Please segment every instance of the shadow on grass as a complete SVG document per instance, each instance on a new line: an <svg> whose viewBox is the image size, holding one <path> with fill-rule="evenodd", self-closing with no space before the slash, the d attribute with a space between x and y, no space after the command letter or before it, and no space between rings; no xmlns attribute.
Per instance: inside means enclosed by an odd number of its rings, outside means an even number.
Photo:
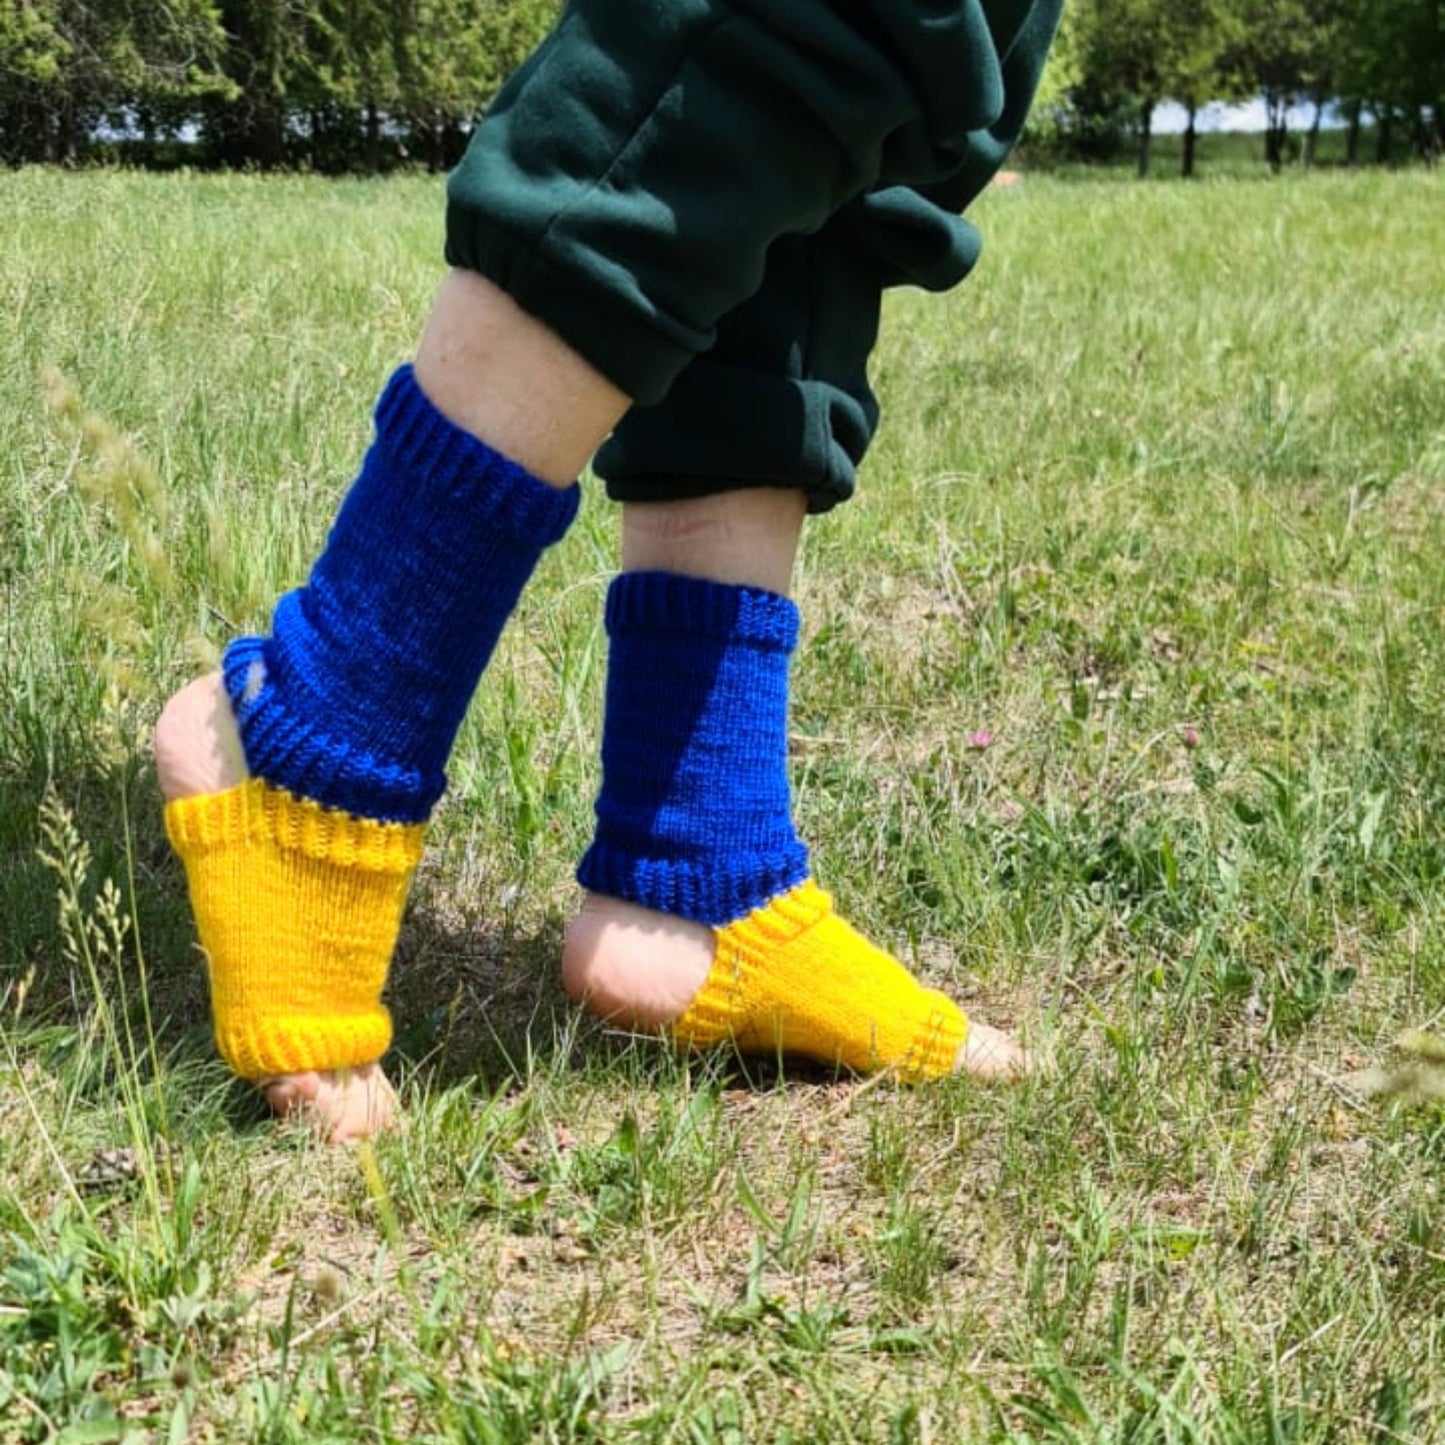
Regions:
<svg viewBox="0 0 1445 1445"><path fill-rule="evenodd" d="M183 871L168 845L153 770L133 757L120 764L20 769L0 776L0 902L0 1006L15 1059L67 1078L77 1098L102 1106L114 1098L123 1068L154 1078L144 1059L152 1048L160 1066L165 1128L195 1114L245 1134L264 1126L269 1115L253 1089L227 1077L212 1041L205 973L195 942ZM618 1073L644 1089L664 1087L677 1076L677 1059L666 1043L609 1028L571 1005L558 977L565 920L542 900L514 913L461 900L444 860L424 867L405 917L385 997L395 1021L395 1043L383 1062L389 1073L428 1094L465 1084L489 1095L548 1073ZM843 1084L836 1070L765 1058L742 1059L723 1051L706 1061L706 1070L721 1086L764 1093L785 1084ZM118 949L93 938L89 964L75 927L62 925L60 896L69 891L84 929L98 922L107 879L116 883L125 930ZM57 812L70 823L73 848L58 846L44 824Z"/></svg>
<svg viewBox="0 0 1445 1445"><path fill-rule="evenodd" d="M168 1075L222 1070L212 1042L205 972L196 944L183 870L167 843L159 794L150 767L132 757L119 765L38 763L0 768L0 1008L15 1059L74 1075L74 1056L93 1054L81 1072L98 1103L114 1085L120 1057L104 1058L97 1018L108 1011L121 1033L154 1050ZM399 942L386 998L396 1019L396 1041L386 1066L440 1088L470 1079L490 1090L522 1077L570 1046L578 1025L557 980L563 922L550 915L537 923L459 913L433 897L439 890L428 879L415 890ZM247 1085L236 1083L222 1109L238 1129L262 1122L266 1112ZM95 935L107 880L118 888L124 930L118 949ZM66 819L69 843L47 834L46 819ZM78 925L62 922L64 894L76 899Z"/></svg>

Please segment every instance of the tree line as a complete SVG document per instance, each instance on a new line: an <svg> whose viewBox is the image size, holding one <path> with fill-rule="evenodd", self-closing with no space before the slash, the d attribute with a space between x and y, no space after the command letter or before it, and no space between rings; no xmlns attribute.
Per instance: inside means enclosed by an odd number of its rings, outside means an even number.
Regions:
<svg viewBox="0 0 1445 1445"><path fill-rule="evenodd" d="M1290 155L1287 114L1300 103L1312 108L1313 120L1298 143L1299 157L1308 163L1314 154L1324 113L1332 106L1345 120L1347 162L1387 161L1405 145L1424 160L1439 158L1445 124L1445 5L1439 0L1069 0L1036 125L1049 126L1056 144L1081 156L1104 155L1133 140L1140 175L1149 172L1154 111L1166 99L1181 105L1187 118L1181 155L1184 175L1194 172L1198 113L1210 102L1262 99L1265 109L1264 158L1277 170ZM1373 154L1361 154L1366 120L1373 133Z"/></svg>
<svg viewBox="0 0 1445 1445"><path fill-rule="evenodd" d="M455 163L475 116L556 19L560 0L0 0L0 160L68 164L116 152L139 164L185 163L254 167L305 166L328 171L373 171L408 162L439 168Z"/></svg>
<svg viewBox="0 0 1445 1445"><path fill-rule="evenodd" d="M443 168L456 162L475 117L555 20L562 0L0 0L0 161L70 164L115 153L132 162L374 171L408 163ZM1265 157L1278 168L1291 153L1285 118L1293 104L1313 103L1315 123L1298 142L1303 159L1311 158L1325 107L1336 106L1348 123L1347 158L1387 160L1405 145L1427 159L1439 156L1445 120L1445 4L1440 0L1070 0L1031 127L1032 141L1078 157L1106 158L1133 143L1141 175L1149 170L1154 112L1161 101L1177 101L1188 118L1181 157L1186 175L1195 169L1196 117L1208 102L1262 98L1266 107ZM1362 155L1367 122L1373 151Z"/></svg>

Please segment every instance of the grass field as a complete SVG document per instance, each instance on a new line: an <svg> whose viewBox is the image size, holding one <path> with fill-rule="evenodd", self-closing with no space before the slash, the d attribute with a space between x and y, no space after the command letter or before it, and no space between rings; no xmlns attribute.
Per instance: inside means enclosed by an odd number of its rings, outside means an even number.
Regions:
<svg viewBox="0 0 1445 1445"><path fill-rule="evenodd" d="M887 417L858 500L810 528L797 593L806 618L792 726L798 812L821 878L853 918L990 1021L1023 1026L1055 1066L1021 1088L984 1092L961 1081L912 1093L718 1058L687 1062L574 1017L554 967L597 776L602 604L617 520L594 486L570 539L548 558L473 707L409 917L391 988L408 1128L367 1148L338 1152L270 1122L213 1056L179 870L166 852L146 739L160 702L303 576L368 433L370 400L412 343L439 268L438 184L0 173L0 918L0 1441L54 1441L1299 1442L1445 1441L1445 755L1445 175L1340 173L1154 186L1032 178L979 204L985 262L957 295L893 297L875 375Z"/></svg>

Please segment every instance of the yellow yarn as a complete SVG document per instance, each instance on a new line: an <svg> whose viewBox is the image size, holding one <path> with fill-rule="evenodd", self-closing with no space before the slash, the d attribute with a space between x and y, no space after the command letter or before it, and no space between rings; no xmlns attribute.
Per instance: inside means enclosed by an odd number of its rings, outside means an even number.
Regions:
<svg viewBox="0 0 1445 1445"><path fill-rule="evenodd" d="M743 1052L794 1055L861 1072L889 1070L910 1083L951 1074L968 1030L967 1018L947 996L922 986L901 963L863 938L833 911L831 897L809 880L716 932L715 962L698 993L671 1031L687 1047L706 1048L729 1040Z"/></svg>
<svg viewBox="0 0 1445 1445"><path fill-rule="evenodd" d="M166 807L166 830L187 871L192 903L208 965L215 1033L220 1053L239 1076L253 1080L279 1074L355 1067L379 1059L391 1042L391 1019L380 1000L412 873L421 855L424 825L385 824L322 807L253 778L224 792L174 801Z"/></svg>

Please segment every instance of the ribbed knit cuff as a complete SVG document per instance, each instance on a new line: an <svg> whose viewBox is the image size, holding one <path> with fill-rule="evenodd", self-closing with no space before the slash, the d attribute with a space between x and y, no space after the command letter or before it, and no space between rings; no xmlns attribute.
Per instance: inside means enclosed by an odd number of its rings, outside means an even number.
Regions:
<svg viewBox="0 0 1445 1445"><path fill-rule="evenodd" d="M390 378L375 407L377 445L404 476L426 476L428 494L443 504L467 509L469 517L486 516L495 526L541 551L562 538L575 517L580 503L580 487L554 488L532 476L528 471L447 418L422 391L411 364L403 364Z"/></svg>
<svg viewBox="0 0 1445 1445"><path fill-rule="evenodd" d="M729 585L661 571L625 573L617 578L609 590L605 607L605 622L608 633L615 638L639 633L683 635L699 642L734 644L765 652L790 654L796 648L800 630L800 612L790 598L762 589Z"/></svg>
<svg viewBox="0 0 1445 1445"><path fill-rule="evenodd" d="M769 898L794 887L809 876L808 848L800 841L773 855L749 854L740 859L698 862L645 857L598 839L592 843L578 868L577 879L585 889L605 896L625 900L654 911L714 926L722 926L747 914Z"/></svg>
<svg viewBox="0 0 1445 1445"><path fill-rule="evenodd" d="M448 783L443 766L427 769L397 764L328 731L324 717L298 715L293 701L272 683L267 663L268 638L251 636L235 639L223 653L222 677L250 771L291 792L323 794L327 806L388 822L411 824L425 822Z"/></svg>
<svg viewBox="0 0 1445 1445"><path fill-rule="evenodd" d="M168 837L176 852L187 858L200 857L213 850L256 843L272 844L280 854L293 853L314 861L372 874L405 877L420 861L424 830L418 825L386 824L325 808L309 800L295 798L254 778L223 791L179 799L166 806L165 821Z"/></svg>

